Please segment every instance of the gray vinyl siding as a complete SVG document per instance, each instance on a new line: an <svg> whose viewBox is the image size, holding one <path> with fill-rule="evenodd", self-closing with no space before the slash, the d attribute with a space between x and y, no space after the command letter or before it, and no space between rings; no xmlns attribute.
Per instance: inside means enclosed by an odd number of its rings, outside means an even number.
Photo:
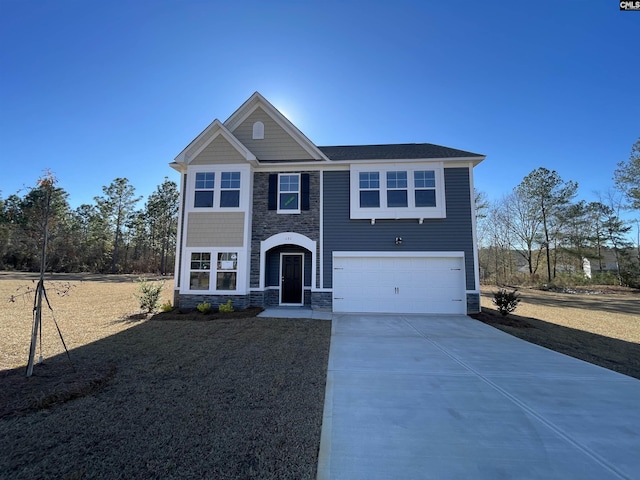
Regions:
<svg viewBox="0 0 640 480"><path fill-rule="evenodd" d="M466 287L471 290L475 289L474 258L470 193L470 173L468 168L444 168L447 213L445 219L425 219L422 225L418 224L418 219L378 220L372 226L370 220L350 220L349 215L349 171L324 172L324 201L323 220L324 230L323 234L324 250L323 266L324 272L323 287L332 288L332 251L389 251L393 252L414 251L461 251L465 252L466 272ZM402 237L403 241L402 245L395 245L395 237Z"/></svg>

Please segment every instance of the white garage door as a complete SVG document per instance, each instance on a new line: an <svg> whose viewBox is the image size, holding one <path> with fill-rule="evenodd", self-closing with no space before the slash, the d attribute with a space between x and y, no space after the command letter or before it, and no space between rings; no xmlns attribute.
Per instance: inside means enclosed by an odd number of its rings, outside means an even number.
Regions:
<svg viewBox="0 0 640 480"><path fill-rule="evenodd" d="M356 257L334 251L333 264L333 312L416 313L429 313L466 314L465 274L463 256L425 256L420 254L400 256L358 253Z"/></svg>

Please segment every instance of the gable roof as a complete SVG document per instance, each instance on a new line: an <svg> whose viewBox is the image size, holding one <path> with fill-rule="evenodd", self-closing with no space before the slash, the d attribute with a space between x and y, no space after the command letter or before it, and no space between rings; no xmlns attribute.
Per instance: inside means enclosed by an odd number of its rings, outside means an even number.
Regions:
<svg viewBox="0 0 640 480"><path fill-rule="evenodd" d="M312 159L287 160L287 163L304 162L360 161L409 160L429 160L472 161L474 166L484 160L485 155L427 143L327 146L317 146L310 140L280 112L259 93L255 92L223 123L216 119L187 146L169 166L179 171L184 171L189 162L205 149L218 136L225 138L244 158L255 166L261 163L279 163L283 160L260 159L235 136L234 131L259 108L284 130Z"/></svg>
<svg viewBox="0 0 640 480"><path fill-rule="evenodd" d="M233 135L217 118L191 142L175 159L171 166L177 169L173 164L187 164L201 152L217 137L221 136L227 140L247 161L253 162L257 161L255 155L251 152L240 142Z"/></svg>
<svg viewBox="0 0 640 480"><path fill-rule="evenodd" d="M438 145L426 143L412 143L410 144L355 145L351 146L326 146L318 147L327 157L333 161L376 160L407 159L461 159L474 160L478 162L485 158L484 155L455 149Z"/></svg>
<svg viewBox="0 0 640 480"><path fill-rule="evenodd" d="M259 107L260 107L304 149L312 158L326 161L330 161L321 150L303 134L300 130L269 102L257 91L247 100L224 122L224 125L231 133Z"/></svg>

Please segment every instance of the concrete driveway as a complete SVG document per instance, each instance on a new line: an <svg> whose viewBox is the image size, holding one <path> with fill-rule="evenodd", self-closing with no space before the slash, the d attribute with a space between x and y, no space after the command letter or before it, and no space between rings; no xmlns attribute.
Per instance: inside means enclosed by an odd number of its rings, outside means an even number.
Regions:
<svg viewBox="0 0 640 480"><path fill-rule="evenodd" d="M319 480L428 479L640 479L640 381L528 343L465 316L334 315L318 471Z"/></svg>

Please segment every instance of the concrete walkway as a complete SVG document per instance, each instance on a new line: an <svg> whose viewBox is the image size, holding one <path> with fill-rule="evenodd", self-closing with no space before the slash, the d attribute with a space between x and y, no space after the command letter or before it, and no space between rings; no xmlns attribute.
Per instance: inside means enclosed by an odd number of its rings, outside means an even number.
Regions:
<svg viewBox="0 0 640 480"><path fill-rule="evenodd" d="M525 342L465 316L334 315L318 473L319 480L430 479L581 479L640 479L640 381Z"/></svg>
<svg viewBox="0 0 640 480"><path fill-rule="evenodd" d="M327 311L313 310L308 307L268 307L258 315L258 317L275 318L301 318L305 319L328 320L332 320L332 313Z"/></svg>

